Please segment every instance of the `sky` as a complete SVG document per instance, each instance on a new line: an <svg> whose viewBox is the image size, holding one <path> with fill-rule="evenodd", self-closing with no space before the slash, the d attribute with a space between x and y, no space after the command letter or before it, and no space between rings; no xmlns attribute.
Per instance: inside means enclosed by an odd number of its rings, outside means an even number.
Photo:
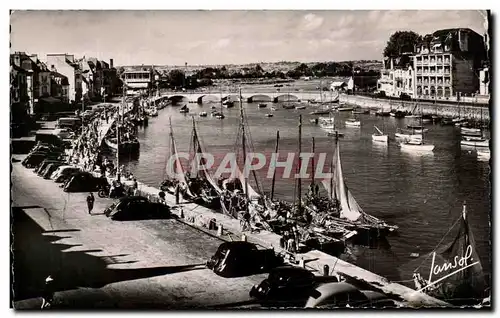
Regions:
<svg viewBox="0 0 500 318"><path fill-rule="evenodd" d="M47 53L65 53L108 60L113 57L115 66L144 64L167 65L182 65L186 62L191 65L210 64L238 64L258 62L299 61L303 62L359 60L380 60L386 43L392 33L401 30L411 30L423 35L439 29L460 27L472 29L481 35L485 33L484 18L478 10L440 11L366 11L356 10L302 11L298 10L282 11L209 11L205 10L177 11L41 11L13 11L11 15L11 51L22 51L32 54L38 54L43 61Z"/></svg>

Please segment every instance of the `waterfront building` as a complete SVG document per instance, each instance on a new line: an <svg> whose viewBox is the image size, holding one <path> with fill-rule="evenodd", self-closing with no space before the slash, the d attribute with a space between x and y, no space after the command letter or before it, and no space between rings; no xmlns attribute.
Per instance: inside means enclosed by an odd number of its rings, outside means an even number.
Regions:
<svg viewBox="0 0 500 318"><path fill-rule="evenodd" d="M24 52L16 52L11 55L11 63L25 70L27 90L26 92L28 97L27 104L27 110L29 114L34 114L36 105L39 101L40 98L47 97L50 95L50 72L46 65L39 60L37 54L29 55Z"/></svg>
<svg viewBox="0 0 500 318"><path fill-rule="evenodd" d="M153 73L151 69L143 68L139 70L128 70L123 73L122 78L123 76L123 81L127 88L127 95L133 95L137 93L142 90L146 90L151 88L153 83Z"/></svg>
<svg viewBox="0 0 500 318"><path fill-rule="evenodd" d="M80 70L79 62L75 60L74 55L64 54L47 54L47 64L52 72L56 72L61 74L67 77L69 86L68 91L68 97L70 103L79 102L82 97L82 74Z"/></svg>
<svg viewBox="0 0 500 318"><path fill-rule="evenodd" d="M14 62L14 57L15 56L11 55L10 72L10 97L11 117L11 121L14 123L20 122L28 112L28 104L29 98L28 94L27 79L28 72Z"/></svg>
<svg viewBox="0 0 500 318"><path fill-rule="evenodd" d="M469 28L456 28L452 29L439 30L424 37L422 42L417 46L414 58L415 80L415 88L414 95L419 98L440 99L451 99L455 96L471 96L479 92L479 69L486 55L483 37Z"/></svg>
<svg viewBox="0 0 500 318"><path fill-rule="evenodd" d="M50 73L51 79L51 96L60 100L64 103L69 103L69 82L67 77L62 74L59 73L54 71Z"/></svg>
<svg viewBox="0 0 500 318"><path fill-rule="evenodd" d="M377 91L391 97L400 97L406 95L413 98L414 92L414 79L415 73L411 65L411 54L405 54L400 57L393 59L389 59L386 64L384 61L384 67L381 71L380 79L377 82ZM388 64L388 67L385 65Z"/></svg>

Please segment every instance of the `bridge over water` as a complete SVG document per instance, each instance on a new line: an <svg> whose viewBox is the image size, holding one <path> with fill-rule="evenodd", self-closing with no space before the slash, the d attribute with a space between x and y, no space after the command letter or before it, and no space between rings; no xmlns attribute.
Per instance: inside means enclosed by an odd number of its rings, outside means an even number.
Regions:
<svg viewBox="0 0 500 318"><path fill-rule="evenodd" d="M193 92L162 92L162 96L153 99L157 101L164 100L170 100L173 104L182 103L219 103L226 100L237 102L239 99L238 94L232 93L227 93ZM270 102L274 103L281 102L298 102L312 100L320 100L321 98L319 92L293 92L289 93L277 92L272 93L262 92L242 92L242 102ZM338 94L337 92L323 92L323 100L327 101L337 98Z"/></svg>

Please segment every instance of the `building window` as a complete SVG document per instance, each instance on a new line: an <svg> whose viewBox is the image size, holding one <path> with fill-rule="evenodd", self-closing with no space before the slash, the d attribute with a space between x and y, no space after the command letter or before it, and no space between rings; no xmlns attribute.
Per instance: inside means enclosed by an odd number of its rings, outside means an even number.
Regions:
<svg viewBox="0 0 500 318"><path fill-rule="evenodd" d="M451 96L451 92L449 87L445 87L444 90L444 97L449 97Z"/></svg>
<svg viewBox="0 0 500 318"><path fill-rule="evenodd" d="M442 97L443 95L443 89L442 87L438 87L437 89L437 93L436 96Z"/></svg>

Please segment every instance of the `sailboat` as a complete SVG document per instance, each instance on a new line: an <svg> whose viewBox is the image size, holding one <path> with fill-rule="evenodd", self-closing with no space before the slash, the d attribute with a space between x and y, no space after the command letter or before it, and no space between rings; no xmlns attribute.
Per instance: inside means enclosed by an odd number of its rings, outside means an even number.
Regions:
<svg viewBox="0 0 500 318"><path fill-rule="evenodd" d="M356 235L357 231L345 228L345 222L339 219L338 206L336 201L332 200L327 196L320 195L319 186L314 177L315 170L313 157L311 161L312 168L311 181L308 192L303 200L299 201L303 208L308 213L310 221L303 236L304 244L313 248L317 248L328 253L341 254L345 249L345 241ZM312 153L315 153L315 142L313 136L312 143ZM301 180L299 178L298 183L299 188ZM301 195L301 191L298 191L298 195Z"/></svg>
<svg viewBox="0 0 500 318"><path fill-rule="evenodd" d="M238 167L234 167L234 170L230 178L219 180L220 198L220 203L223 213L234 218L241 218L243 214L250 213L250 206L254 204L259 205L255 201L261 200L261 195L256 191L253 188L249 183L246 177ZM243 108L241 102L241 89L240 92L240 130L239 135L241 135L241 140L244 160L246 160L246 156L247 138L245 128L245 123L243 113Z"/></svg>
<svg viewBox="0 0 500 318"><path fill-rule="evenodd" d="M343 175L340 157L339 143L336 139L336 149L331 168L332 178L323 180L322 184L327 191L330 199L337 204L339 213L339 220L344 222L345 228L356 231L360 234L370 235L368 236L377 235L379 238L397 230L398 226L388 224L384 221L363 211L363 210L359 205L345 183Z"/></svg>
<svg viewBox="0 0 500 318"><path fill-rule="evenodd" d="M378 127L374 126L374 128L378 131L376 132L378 133L372 134L372 139L373 141L387 143L388 141L388 135L384 134Z"/></svg>
<svg viewBox="0 0 500 318"><path fill-rule="evenodd" d="M401 150L413 151L417 151L432 152L435 147L434 145L425 143L424 140L424 135L425 131L423 128L421 131L421 138L414 138L406 139L400 144ZM422 117L420 117L420 122L422 119Z"/></svg>
<svg viewBox="0 0 500 318"><path fill-rule="evenodd" d="M179 111L181 113L188 113L189 111L189 109L186 103Z"/></svg>
<svg viewBox="0 0 500 318"><path fill-rule="evenodd" d="M225 118L225 116L223 112L223 106L222 91L221 93L221 99L220 112L215 111L216 107L214 106L211 108L215 110L213 112L212 110L211 116L221 120Z"/></svg>
<svg viewBox="0 0 500 318"><path fill-rule="evenodd" d="M205 159L203 157L203 153L200 141L198 135L194 118L192 118L193 123L192 138L193 155L191 159L191 167L194 167L187 178L188 187L192 195L192 200L197 203L213 209L219 208L220 205L219 194L221 190L204 167L205 163Z"/></svg>
<svg viewBox="0 0 500 318"><path fill-rule="evenodd" d="M179 193L184 199L189 200L194 200L195 196L190 190L188 185L188 181L186 175L179 158L175 141L172 126L171 119L169 119L170 123L170 155L167 159L171 169L167 169L167 173L166 177L159 186L161 190L175 195L177 187L179 189ZM171 172L175 175L170 175Z"/></svg>
<svg viewBox="0 0 500 318"><path fill-rule="evenodd" d="M416 260L421 264L414 269L413 275L415 286L418 292L422 292L452 304L461 305L471 305L480 303L487 296L487 287L480 259L477 253L473 234L469 225L467 214L467 208L464 201L462 212L458 219L448 231L441 241L442 243L448 234L457 227L458 229L453 239L443 245L439 244L432 252L427 254Z"/></svg>
<svg viewBox="0 0 500 318"><path fill-rule="evenodd" d="M355 118L349 118L349 119L345 121L346 128L347 127L361 127L361 121Z"/></svg>
<svg viewBox="0 0 500 318"><path fill-rule="evenodd" d="M123 95L122 105L120 107L122 115L119 114L117 120L113 123L115 130L111 129L109 134L104 138L104 142L108 148L115 152L119 155L128 154L139 154L140 144L136 136L132 135L128 132L124 132L122 128L122 123L124 115L122 110L126 107L125 94L124 92Z"/></svg>
<svg viewBox="0 0 500 318"><path fill-rule="evenodd" d="M482 128L479 128L462 126L460 129L461 134L462 138L460 144L464 146L483 147L489 147L489 139L486 139L483 132ZM482 108L481 110L481 123L482 121Z"/></svg>

